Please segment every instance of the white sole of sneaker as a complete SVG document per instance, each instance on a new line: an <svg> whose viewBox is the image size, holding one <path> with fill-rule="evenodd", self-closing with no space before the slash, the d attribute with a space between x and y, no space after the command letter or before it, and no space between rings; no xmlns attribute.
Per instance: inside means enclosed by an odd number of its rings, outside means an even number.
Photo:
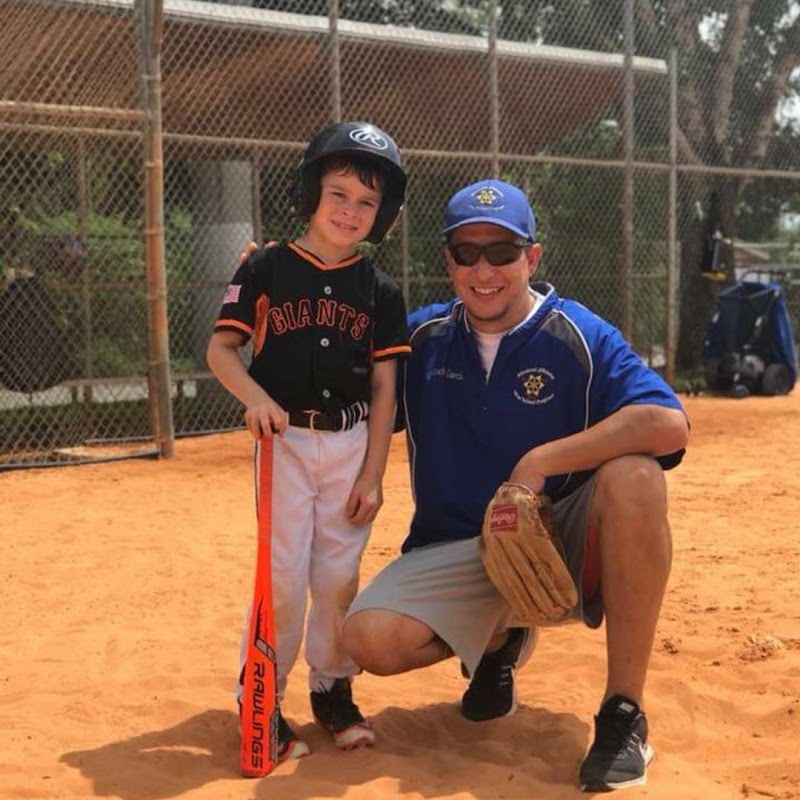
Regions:
<svg viewBox="0 0 800 800"><path fill-rule="evenodd" d="M539 627L527 627L525 639L521 648L520 653L515 664L515 670L517 670L526 664L530 659L537 645L539 636Z"/></svg>
<svg viewBox="0 0 800 800"><path fill-rule="evenodd" d="M374 730L363 725L354 725L346 730L333 735L334 741L337 747L344 750L352 750L364 747L372 747L376 738Z"/></svg>
<svg viewBox="0 0 800 800"><path fill-rule="evenodd" d="M638 786L646 785L647 781L647 775L646 768L650 765L654 758L654 749L647 743L643 752L645 767L645 771L642 776L633 779L628 781L610 782L603 784L599 787L591 787L587 784L582 784L580 788L585 792L615 791Z"/></svg>
<svg viewBox="0 0 800 800"><path fill-rule="evenodd" d="M286 752L279 756L278 763L282 763L286 761L299 759L308 755L312 752L309 747L302 739L291 743L287 749Z"/></svg>
<svg viewBox="0 0 800 800"><path fill-rule="evenodd" d="M513 695L512 704L509 710L503 717L508 717L512 716L517 712L518 708L517 704L516 685L514 688Z"/></svg>
<svg viewBox="0 0 800 800"><path fill-rule="evenodd" d="M521 667L529 661L538 642L539 630L537 627L527 627L524 641L514 668L515 673ZM515 714L518 709L517 702L517 697L516 680L514 686L512 704L508 712L502 716L509 717Z"/></svg>

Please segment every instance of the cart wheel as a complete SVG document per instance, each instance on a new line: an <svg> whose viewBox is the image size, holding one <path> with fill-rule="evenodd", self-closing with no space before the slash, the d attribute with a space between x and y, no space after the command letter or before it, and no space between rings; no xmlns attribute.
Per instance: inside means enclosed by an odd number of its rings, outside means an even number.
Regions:
<svg viewBox="0 0 800 800"><path fill-rule="evenodd" d="M730 392L730 396L736 399L742 399L748 397L750 393L749 389L744 384L736 383L731 386Z"/></svg>
<svg viewBox="0 0 800 800"><path fill-rule="evenodd" d="M762 390L764 394L769 396L784 395L788 394L792 387L791 373L787 365L780 363L773 363L768 365L764 373L762 384Z"/></svg>
<svg viewBox="0 0 800 800"><path fill-rule="evenodd" d="M688 394L691 396L699 396L701 392L702 387L701 382L697 380L689 381L688 388Z"/></svg>

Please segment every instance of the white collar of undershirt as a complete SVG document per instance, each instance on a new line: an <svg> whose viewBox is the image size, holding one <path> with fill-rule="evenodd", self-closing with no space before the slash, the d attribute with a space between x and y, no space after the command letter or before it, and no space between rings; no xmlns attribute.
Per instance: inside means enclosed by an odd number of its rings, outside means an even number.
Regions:
<svg viewBox="0 0 800 800"><path fill-rule="evenodd" d="M531 309L524 319L520 323L505 331L493 333L487 333L481 332L473 328L480 356L487 378L491 372L502 338L507 334L523 325L531 319L541 306L546 298L531 288L531 292L534 301Z"/></svg>

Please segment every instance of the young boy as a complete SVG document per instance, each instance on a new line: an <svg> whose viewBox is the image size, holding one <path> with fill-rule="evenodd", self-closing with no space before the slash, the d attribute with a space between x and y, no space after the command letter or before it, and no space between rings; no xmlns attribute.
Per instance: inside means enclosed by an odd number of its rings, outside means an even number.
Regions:
<svg viewBox="0 0 800 800"><path fill-rule="evenodd" d="M361 555L382 501L382 482L394 419L397 359L409 353L404 301L396 283L355 250L360 241L380 243L395 221L404 203L406 178L395 142L380 129L362 122L346 122L328 127L309 144L300 165L292 192L293 212L308 223L305 233L292 242L259 250L240 266L226 292L207 354L209 366L223 385L245 405L245 422L260 448L273 447L271 522L273 594L276 627L277 685L279 703L303 639L307 594L312 598L305 634L313 715L343 750L372 745L375 733L351 698L351 679L360 670L341 647L341 622L358 588ZM309 748L279 715L278 761L307 755ZM252 339L253 359L247 370L236 351Z"/></svg>

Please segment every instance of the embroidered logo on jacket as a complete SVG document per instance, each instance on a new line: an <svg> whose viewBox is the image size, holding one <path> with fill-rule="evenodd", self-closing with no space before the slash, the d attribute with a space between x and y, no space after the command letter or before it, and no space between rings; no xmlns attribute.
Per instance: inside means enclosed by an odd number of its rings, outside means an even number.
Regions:
<svg viewBox="0 0 800 800"><path fill-rule="evenodd" d="M426 375L427 379L436 378L444 378L450 380L464 381L464 377L462 373L447 369L443 367L429 369Z"/></svg>
<svg viewBox="0 0 800 800"><path fill-rule="evenodd" d="M535 367L517 372L518 385L513 392L516 399L524 403L532 405L543 405L554 398L553 384L555 377L552 372L542 367Z"/></svg>

